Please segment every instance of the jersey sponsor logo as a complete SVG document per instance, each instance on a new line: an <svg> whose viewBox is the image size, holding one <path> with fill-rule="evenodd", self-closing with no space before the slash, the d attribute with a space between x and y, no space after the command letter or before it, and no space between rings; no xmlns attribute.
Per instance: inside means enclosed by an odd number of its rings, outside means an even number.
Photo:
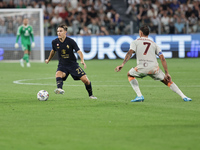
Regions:
<svg viewBox="0 0 200 150"><path fill-rule="evenodd" d="M62 54L66 54L66 50L64 49L62 49Z"/></svg>
<svg viewBox="0 0 200 150"><path fill-rule="evenodd" d="M66 54L66 50L64 49L63 49L61 51L61 57L65 59L68 58L69 58L69 54Z"/></svg>

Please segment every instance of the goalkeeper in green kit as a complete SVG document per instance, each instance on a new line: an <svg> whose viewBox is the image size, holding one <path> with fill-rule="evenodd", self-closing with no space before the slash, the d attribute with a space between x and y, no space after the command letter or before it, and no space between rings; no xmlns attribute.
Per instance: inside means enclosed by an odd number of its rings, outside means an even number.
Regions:
<svg viewBox="0 0 200 150"><path fill-rule="evenodd" d="M16 39L15 48L19 48L19 46L18 42L20 35L21 37L21 42L22 50L24 51L24 55L22 59L20 59L20 64L23 68L24 66L24 61L26 61L27 67L30 67L29 57L31 52L31 47L33 48L35 47L34 36L32 26L28 25L28 19L26 18L24 19L23 20L23 25L22 25L18 27L17 35ZM31 45L31 40L29 39L32 39L32 43Z"/></svg>

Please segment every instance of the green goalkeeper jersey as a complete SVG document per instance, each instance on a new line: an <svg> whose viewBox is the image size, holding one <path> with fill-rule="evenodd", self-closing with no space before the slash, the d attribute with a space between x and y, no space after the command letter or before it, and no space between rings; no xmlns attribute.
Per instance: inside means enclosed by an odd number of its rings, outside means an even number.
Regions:
<svg viewBox="0 0 200 150"><path fill-rule="evenodd" d="M17 44L20 36L21 36L21 44L24 45L30 45L31 43L30 37L32 40L32 42L34 42L34 38L32 26L28 25L26 26L22 25L18 27L17 35L16 42Z"/></svg>

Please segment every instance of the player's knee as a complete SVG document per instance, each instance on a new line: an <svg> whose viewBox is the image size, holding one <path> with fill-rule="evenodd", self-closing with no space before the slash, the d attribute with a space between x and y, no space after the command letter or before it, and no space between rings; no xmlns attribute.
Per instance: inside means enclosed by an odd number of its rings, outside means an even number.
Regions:
<svg viewBox="0 0 200 150"><path fill-rule="evenodd" d="M64 78L66 75L64 72L58 71L56 73L56 78L59 77Z"/></svg>
<svg viewBox="0 0 200 150"><path fill-rule="evenodd" d="M85 75L80 78L83 83L87 85L91 84L90 83L90 82L86 75Z"/></svg>
<svg viewBox="0 0 200 150"><path fill-rule="evenodd" d="M132 76L128 76L129 83L130 81L135 79L136 78Z"/></svg>
<svg viewBox="0 0 200 150"><path fill-rule="evenodd" d="M83 83L87 85L91 84L89 83L91 82L87 79L82 80Z"/></svg>
<svg viewBox="0 0 200 150"><path fill-rule="evenodd" d="M90 85L90 81L88 80L87 79L86 85Z"/></svg>
<svg viewBox="0 0 200 150"><path fill-rule="evenodd" d="M57 71L55 75L56 79L58 77L61 77L60 73Z"/></svg>
<svg viewBox="0 0 200 150"><path fill-rule="evenodd" d="M135 77L130 75L129 71L127 74L127 75L129 82L134 79L135 79Z"/></svg>
<svg viewBox="0 0 200 150"><path fill-rule="evenodd" d="M89 78L88 80L87 75L84 79L84 83L87 85L91 84L90 83Z"/></svg>
<svg viewBox="0 0 200 150"><path fill-rule="evenodd" d="M65 78L66 77L66 73L63 72L62 74L62 78Z"/></svg>

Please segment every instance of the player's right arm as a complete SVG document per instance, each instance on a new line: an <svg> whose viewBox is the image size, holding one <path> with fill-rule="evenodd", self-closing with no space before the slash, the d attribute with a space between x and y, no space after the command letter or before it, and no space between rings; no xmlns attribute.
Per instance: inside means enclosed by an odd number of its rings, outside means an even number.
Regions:
<svg viewBox="0 0 200 150"><path fill-rule="evenodd" d="M121 70L127 61L131 58L133 53L135 53L136 47L137 49L136 45L136 41L132 41L134 42L131 42L129 50L126 55L122 64L116 67L115 70L116 71L118 72L121 71Z"/></svg>
<svg viewBox="0 0 200 150"><path fill-rule="evenodd" d="M57 51L55 51L52 49L49 55L48 59L44 60L46 61L44 62L48 64L49 62L54 56L56 52Z"/></svg>
<svg viewBox="0 0 200 150"><path fill-rule="evenodd" d="M16 40L15 44L15 48L18 48L19 46L18 42L20 35L21 26L19 27L18 27Z"/></svg>
<svg viewBox="0 0 200 150"><path fill-rule="evenodd" d="M117 71L121 71L121 70L125 64L131 57L134 52L135 54L135 51L131 49L127 52L127 53L122 64L116 67L115 70L115 71L119 72Z"/></svg>

